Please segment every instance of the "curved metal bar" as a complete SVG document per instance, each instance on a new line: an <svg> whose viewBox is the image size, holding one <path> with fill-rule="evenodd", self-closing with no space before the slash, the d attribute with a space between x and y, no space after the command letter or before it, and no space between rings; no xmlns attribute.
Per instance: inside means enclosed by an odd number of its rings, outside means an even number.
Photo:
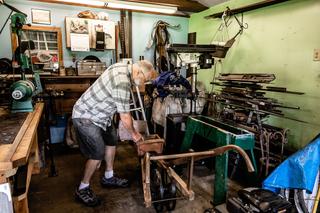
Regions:
<svg viewBox="0 0 320 213"><path fill-rule="evenodd" d="M233 145L227 145L225 146L224 146L213 149L206 151L189 153L185 153L168 155L154 156L150 156L150 160L154 161L161 160L170 160L183 158L187 158L194 157L195 162L196 161L207 157L221 155L228 151L232 150L237 152L244 158L249 172L253 172L255 171L251 161L249 157L245 151L241 148L239 146ZM189 161L184 159L186 164Z"/></svg>

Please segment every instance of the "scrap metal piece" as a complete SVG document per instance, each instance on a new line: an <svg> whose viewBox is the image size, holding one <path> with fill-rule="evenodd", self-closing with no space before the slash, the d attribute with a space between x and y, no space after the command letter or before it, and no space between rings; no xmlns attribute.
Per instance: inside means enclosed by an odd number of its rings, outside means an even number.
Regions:
<svg viewBox="0 0 320 213"><path fill-rule="evenodd" d="M238 81L245 82L264 83L269 83L276 79L275 75L274 74L262 73L264 74L256 73L248 74L250 73L234 74L229 73L225 74L220 74L220 76L216 78L221 81Z"/></svg>

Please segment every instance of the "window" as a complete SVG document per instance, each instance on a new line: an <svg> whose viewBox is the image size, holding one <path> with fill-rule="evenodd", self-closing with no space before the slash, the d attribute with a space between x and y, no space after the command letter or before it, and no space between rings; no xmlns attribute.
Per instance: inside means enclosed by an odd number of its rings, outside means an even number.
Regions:
<svg viewBox="0 0 320 213"><path fill-rule="evenodd" d="M34 44L35 49L31 51L32 59L32 64L44 65L41 69L52 69L55 64L59 66L63 66L63 56L62 45L61 30L60 28L43 26L24 26L23 31L21 37L21 42L27 42L28 40L32 40ZM18 45L17 40L17 36L14 34L12 34L12 42L13 46L12 47L14 53Z"/></svg>

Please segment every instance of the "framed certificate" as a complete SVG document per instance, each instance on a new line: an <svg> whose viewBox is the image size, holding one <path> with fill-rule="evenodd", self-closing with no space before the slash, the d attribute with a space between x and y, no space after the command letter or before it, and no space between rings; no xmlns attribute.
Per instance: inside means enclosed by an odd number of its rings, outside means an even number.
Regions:
<svg viewBox="0 0 320 213"><path fill-rule="evenodd" d="M50 25L51 23L51 12L49 10L37 9L31 9L32 21L32 23L41 24Z"/></svg>

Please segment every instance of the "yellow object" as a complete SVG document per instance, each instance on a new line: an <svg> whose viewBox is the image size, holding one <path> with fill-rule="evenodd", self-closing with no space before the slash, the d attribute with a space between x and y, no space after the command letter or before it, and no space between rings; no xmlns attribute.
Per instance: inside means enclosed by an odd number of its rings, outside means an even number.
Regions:
<svg viewBox="0 0 320 213"><path fill-rule="evenodd" d="M313 208L312 213L316 213L317 211L318 206L320 197L320 184L318 184L318 189L316 197Z"/></svg>

